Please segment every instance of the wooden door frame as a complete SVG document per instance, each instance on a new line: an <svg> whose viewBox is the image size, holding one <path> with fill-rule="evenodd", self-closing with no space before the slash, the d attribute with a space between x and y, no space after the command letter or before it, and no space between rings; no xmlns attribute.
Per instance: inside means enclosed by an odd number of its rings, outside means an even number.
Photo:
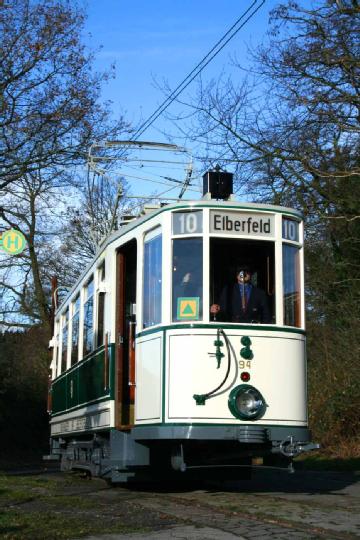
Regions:
<svg viewBox="0 0 360 540"><path fill-rule="evenodd" d="M135 301L137 264L137 239L133 239L117 249L116 256L116 304L115 327L115 429L130 430L134 421L134 407L135 401L134 396L135 374L135 352L133 348L134 332L134 323L126 315L127 303ZM135 277L130 289L126 291L127 278L127 271L131 273L135 269ZM131 260L136 266L133 270Z"/></svg>
<svg viewBox="0 0 360 540"><path fill-rule="evenodd" d="M124 343L125 321L125 255L120 247L116 254L116 305L115 328L115 412L115 428L120 430L122 425L121 420L121 416L123 404L123 394L124 356Z"/></svg>

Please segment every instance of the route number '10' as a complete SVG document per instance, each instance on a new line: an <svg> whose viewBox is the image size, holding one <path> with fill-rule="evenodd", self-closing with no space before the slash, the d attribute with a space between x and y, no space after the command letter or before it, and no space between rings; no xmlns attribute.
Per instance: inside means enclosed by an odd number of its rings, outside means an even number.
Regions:
<svg viewBox="0 0 360 540"><path fill-rule="evenodd" d="M179 235L201 233L202 231L202 211L193 211L189 212L178 212L173 214L173 234Z"/></svg>
<svg viewBox="0 0 360 540"><path fill-rule="evenodd" d="M299 241L299 223L293 220L283 218L282 225L282 235L283 239L293 241Z"/></svg>

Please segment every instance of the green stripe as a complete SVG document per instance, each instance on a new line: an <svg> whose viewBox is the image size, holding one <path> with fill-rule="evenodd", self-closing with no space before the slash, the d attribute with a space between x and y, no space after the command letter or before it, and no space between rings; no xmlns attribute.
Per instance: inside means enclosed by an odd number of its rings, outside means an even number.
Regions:
<svg viewBox="0 0 360 540"><path fill-rule="evenodd" d="M104 351L105 347L106 346L102 345L100 347L91 352L79 361L77 362L67 370L60 374L57 378L53 379L53 382L60 380L63 377L75 370L76 370L85 363L92 360L94 357L98 355ZM109 348L115 346L115 343L112 343L108 345Z"/></svg>
<svg viewBox="0 0 360 540"><path fill-rule="evenodd" d="M108 345L109 362L108 366L109 372L109 387L105 388L105 375L104 371L105 359L105 347L101 346L81 361L73 366L52 382L52 416L79 409L88 405L114 399L115 363L115 344Z"/></svg>
<svg viewBox="0 0 360 540"><path fill-rule="evenodd" d="M269 424L267 423L261 424L259 420L258 421L250 422L239 421L238 423L208 423L202 422L184 423L164 422L148 424L135 424L133 428L140 429L138 428L159 427L234 427L255 426L267 428L291 428L295 427L302 428L307 428L309 423L305 422L304 425L288 424Z"/></svg>
<svg viewBox="0 0 360 540"><path fill-rule="evenodd" d="M171 325L159 326L155 328L143 331L136 334L136 338L140 338L154 333L166 331L170 330L187 329L197 330L198 329L211 329L216 330L219 328L225 329L240 330L249 330L258 331L260 330L274 332L281 332L298 334L302 335L306 335L306 333L303 329L285 327L260 325L255 325L221 324L217 323L209 324L200 324L194 323L192 324L175 324Z"/></svg>
<svg viewBox="0 0 360 540"><path fill-rule="evenodd" d="M101 403L108 401L112 401L109 395L90 401L86 402L68 409L60 411L56 413L51 413L51 417L54 418L68 413L71 412L79 410L90 405L93 405ZM96 412L95 410L94 413ZM85 416L87 415L82 415Z"/></svg>

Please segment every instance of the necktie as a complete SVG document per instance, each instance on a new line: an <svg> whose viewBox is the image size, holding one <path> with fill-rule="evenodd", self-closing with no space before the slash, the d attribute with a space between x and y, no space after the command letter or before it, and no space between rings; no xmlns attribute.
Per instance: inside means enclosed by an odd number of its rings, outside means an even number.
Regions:
<svg viewBox="0 0 360 540"><path fill-rule="evenodd" d="M246 310L247 305L247 301L245 287L243 284L241 292L242 308L243 312L247 311Z"/></svg>

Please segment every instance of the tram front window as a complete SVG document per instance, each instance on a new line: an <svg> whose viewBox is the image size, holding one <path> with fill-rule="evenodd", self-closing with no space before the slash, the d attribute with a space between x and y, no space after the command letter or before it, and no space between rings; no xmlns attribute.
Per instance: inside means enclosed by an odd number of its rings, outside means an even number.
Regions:
<svg viewBox="0 0 360 540"><path fill-rule="evenodd" d="M188 320L202 320L202 316L203 280L202 276L203 270L203 247L202 238L183 238L173 240L172 293L172 321L184 322Z"/></svg>
<svg viewBox="0 0 360 540"><path fill-rule="evenodd" d="M234 322L252 324L275 324L274 265L274 242L244 240L222 239L213 238L210 243L210 321L217 321Z"/></svg>
<svg viewBox="0 0 360 540"><path fill-rule="evenodd" d="M295 246L283 244L283 288L284 324L290 326L301 327L301 307L300 284L300 266L299 249Z"/></svg>

